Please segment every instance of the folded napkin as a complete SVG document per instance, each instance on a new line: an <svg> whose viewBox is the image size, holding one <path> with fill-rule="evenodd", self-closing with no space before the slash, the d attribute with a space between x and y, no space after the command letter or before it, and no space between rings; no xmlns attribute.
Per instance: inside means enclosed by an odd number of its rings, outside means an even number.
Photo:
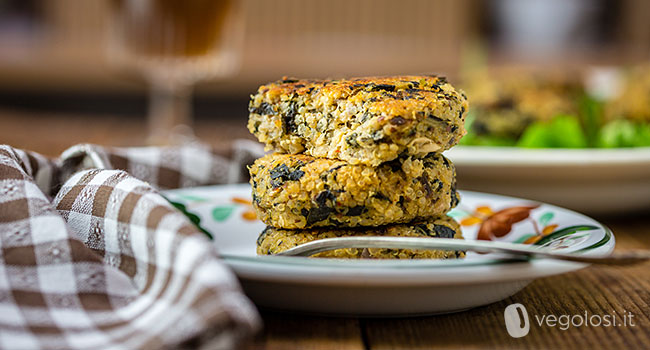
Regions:
<svg viewBox="0 0 650 350"><path fill-rule="evenodd" d="M215 154L200 144L163 148L108 148L92 145L77 145L55 160L7 146L0 146L0 349L97 349L230 348L255 331L260 324L256 309L242 292L234 275L220 262L212 242L181 213L173 208L159 193L157 189L243 181L247 173L241 170L260 149L241 140L235 146L233 155L229 158Z"/></svg>

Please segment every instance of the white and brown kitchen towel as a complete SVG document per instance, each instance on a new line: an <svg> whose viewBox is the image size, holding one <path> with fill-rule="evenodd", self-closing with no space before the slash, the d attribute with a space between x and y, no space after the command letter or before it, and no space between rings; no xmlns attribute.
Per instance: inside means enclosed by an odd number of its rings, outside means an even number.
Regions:
<svg viewBox="0 0 650 350"><path fill-rule="evenodd" d="M260 326L256 309L242 292L235 277L218 258L215 248L205 235L160 195L157 189L239 181L243 179L242 164L255 156L247 153L245 143L235 147L235 155L229 159L215 154L201 145L171 148L150 148L120 149L86 145L75 146L55 160L7 146L0 146L0 349L147 349L170 348L228 348L250 335Z"/></svg>

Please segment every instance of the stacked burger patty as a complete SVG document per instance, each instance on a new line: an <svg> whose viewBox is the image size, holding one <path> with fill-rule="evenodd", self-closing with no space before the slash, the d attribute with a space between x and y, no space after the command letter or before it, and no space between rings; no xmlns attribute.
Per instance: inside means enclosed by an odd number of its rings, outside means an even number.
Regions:
<svg viewBox="0 0 650 350"><path fill-rule="evenodd" d="M454 146L465 133L464 120L468 105L463 93L455 90L444 78L433 76L399 76L342 80L303 80L287 79L261 86L250 102L249 130L274 153L258 159L250 168L254 207L260 219L268 225L257 241L257 254L274 254L313 240L333 237L369 235L462 238L459 225L445 214L458 204L454 165L440 153ZM320 253L316 256L350 258L451 258L464 256L463 252L429 250L373 249L341 249Z"/></svg>

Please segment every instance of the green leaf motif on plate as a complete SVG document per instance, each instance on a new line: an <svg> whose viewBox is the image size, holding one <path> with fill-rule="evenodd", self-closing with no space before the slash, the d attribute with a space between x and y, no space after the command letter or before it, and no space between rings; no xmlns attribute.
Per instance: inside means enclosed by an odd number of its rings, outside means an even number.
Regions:
<svg viewBox="0 0 650 350"><path fill-rule="evenodd" d="M540 216L539 221L540 226L543 227L547 226L553 218L554 216L553 212L547 212Z"/></svg>
<svg viewBox="0 0 650 350"><path fill-rule="evenodd" d="M168 200L171 204L185 215L196 227L204 233L211 239L213 239L213 238L212 234L211 234L200 225L201 220L199 216L193 213L189 212L184 204L176 202L170 201L168 198Z"/></svg>
<svg viewBox="0 0 650 350"><path fill-rule="evenodd" d="M524 242L530 238L531 238L537 235L535 234L527 234L523 235L511 243L519 243L523 244Z"/></svg>
<svg viewBox="0 0 650 350"><path fill-rule="evenodd" d="M576 232L594 230L599 228L591 225L576 225L561 229L549 234L538 241L533 245L537 245L541 246L551 242L552 241L568 235L572 235L576 233Z"/></svg>
<svg viewBox="0 0 650 350"><path fill-rule="evenodd" d="M233 212L236 206L232 205L228 205L230 206L221 206L215 207L212 211L212 216L214 220L220 222L224 221L230 217L230 216Z"/></svg>
<svg viewBox="0 0 650 350"><path fill-rule="evenodd" d="M448 216L456 220L458 220L467 216L471 214L463 210L458 208L455 208L453 209L447 213Z"/></svg>
<svg viewBox="0 0 650 350"><path fill-rule="evenodd" d="M193 195L185 194L179 194L178 197L191 202L204 202L208 200L207 198L202 197Z"/></svg>

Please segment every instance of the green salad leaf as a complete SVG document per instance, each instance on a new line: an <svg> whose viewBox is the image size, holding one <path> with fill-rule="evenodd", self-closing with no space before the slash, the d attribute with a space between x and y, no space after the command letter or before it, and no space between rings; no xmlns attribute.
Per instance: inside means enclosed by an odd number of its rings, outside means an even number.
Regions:
<svg viewBox="0 0 650 350"><path fill-rule="evenodd" d="M620 119L609 122L602 127L598 135L597 142L598 147L608 148L629 147L639 147L650 146L650 124L644 123L636 123L628 120Z"/></svg>
<svg viewBox="0 0 650 350"><path fill-rule="evenodd" d="M597 145L598 134L602 124L603 106L602 101L597 100L589 96L585 95L580 98L579 106L581 119L587 141L589 147L596 147Z"/></svg>
<svg viewBox="0 0 650 350"><path fill-rule="evenodd" d="M516 144L517 146L527 148L583 148L588 146L587 138L578 118L572 115L558 115L548 122L543 122L539 121L532 124L525 129L524 132Z"/></svg>
<svg viewBox="0 0 650 350"><path fill-rule="evenodd" d="M466 128L468 132L460 141L460 145L483 146L514 146L526 148L585 148L589 147L610 148L635 147L650 147L650 122L637 122L624 119L613 120L603 125L603 102L586 95L579 96L579 109L575 115L560 114L555 116L549 121L538 121L528 125L518 140L508 137L482 134L478 135L473 132L472 125L476 118L475 112L470 110L466 119Z"/></svg>

